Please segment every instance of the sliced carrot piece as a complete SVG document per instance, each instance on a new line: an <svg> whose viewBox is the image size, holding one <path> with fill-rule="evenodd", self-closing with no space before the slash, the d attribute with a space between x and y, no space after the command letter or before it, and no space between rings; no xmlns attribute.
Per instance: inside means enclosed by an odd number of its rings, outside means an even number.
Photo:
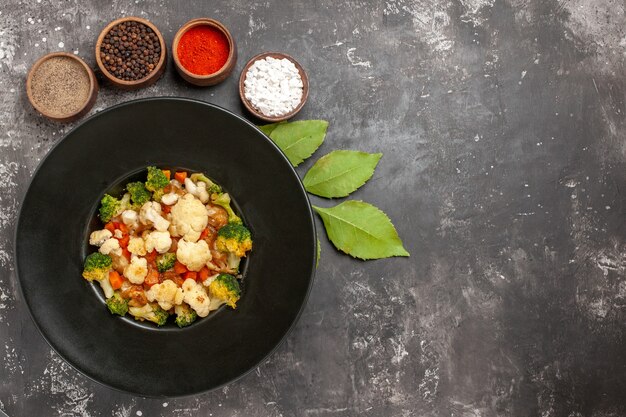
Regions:
<svg viewBox="0 0 626 417"><path fill-rule="evenodd" d="M127 248L130 238L131 237L127 234L124 234L122 238L118 239L120 247L125 248Z"/></svg>
<svg viewBox="0 0 626 417"><path fill-rule="evenodd" d="M157 256L157 254L156 250L153 250L153 251L146 254L145 257L148 263L154 262Z"/></svg>
<svg viewBox="0 0 626 417"><path fill-rule="evenodd" d="M177 171L175 174L174 178L180 183L184 183L185 179L187 178L188 174L186 171Z"/></svg>
<svg viewBox="0 0 626 417"><path fill-rule="evenodd" d="M146 276L144 280L144 284L145 284L151 287L151 286L156 284L159 283L159 274L157 270L150 270Z"/></svg>
<svg viewBox="0 0 626 417"><path fill-rule="evenodd" d="M185 265L184 265L178 261L176 261L174 267L174 271L178 274L183 274L187 272L188 271Z"/></svg>
<svg viewBox="0 0 626 417"><path fill-rule="evenodd" d="M113 222L109 222L105 224L104 228L112 233L116 232L115 231L115 226Z"/></svg>
<svg viewBox="0 0 626 417"><path fill-rule="evenodd" d="M198 278L203 282L209 277L209 270L207 267L203 267L199 272L198 274Z"/></svg>
<svg viewBox="0 0 626 417"><path fill-rule="evenodd" d="M115 223L116 228L120 230L122 233L127 234L128 234L129 231L127 226L123 223Z"/></svg>
<svg viewBox="0 0 626 417"><path fill-rule="evenodd" d="M171 171L169 170L162 170L163 174L164 173L168 180L170 180L171 176Z"/></svg>
<svg viewBox="0 0 626 417"><path fill-rule="evenodd" d="M120 289L123 283L123 279L120 274L116 271L110 271L109 274L109 281L111 285L111 287L115 290Z"/></svg>
<svg viewBox="0 0 626 417"><path fill-rule="evenodd" d="M187 271L183 276L184 279L192 279L196 280L197 278L198 273L193 271Z"/></svg>
<svg viewBox="0 0 626 417"><path fill-rule="evenodd" d="M126 248L122 248L122 254L129 262L131 258L131 254L130 251Z"/></svg>

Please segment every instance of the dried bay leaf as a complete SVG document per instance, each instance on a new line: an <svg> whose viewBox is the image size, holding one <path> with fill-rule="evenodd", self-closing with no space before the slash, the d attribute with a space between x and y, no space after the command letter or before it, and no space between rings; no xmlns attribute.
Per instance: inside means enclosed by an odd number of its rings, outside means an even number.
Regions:
<svg viewBox="0 0 626 417"><path fill-rule="evenodd" d="M328 122L323 120L304 120L292 122L274 124L258 127L265 132L270 132L269 137L285 154L293 166L296 167L315 152L323 142L328 128Z"/></svg>
<svg viewBox="0 0 626 417"><path fill-rule="evenodd" d="M349 200L334 207L324 208L313 206L313 208L321 217L330 240L336 248L352 256L363 260L384 258L396 256L411 256L404 248L395 228L385 213L373 205L361 201Z"/></svg>
<svg viewBox="0 0 626 417"><path fill-rule="evenodd" d="M307 191L318 196L329 198L345 197L356 190L367 182L371 178L378 163L383 153L369 154L371 153L347 150L336 150L322 157L312 166L303 179L303 183Z"/></svg>
<svg viewBox="0 0 626 417"><path fill-rule="evenodd" d="M259 126L257 126L265 135L270 136L271 134L279 124L280 124L285 122L278 122L280 123L275 123Z"/></svg>

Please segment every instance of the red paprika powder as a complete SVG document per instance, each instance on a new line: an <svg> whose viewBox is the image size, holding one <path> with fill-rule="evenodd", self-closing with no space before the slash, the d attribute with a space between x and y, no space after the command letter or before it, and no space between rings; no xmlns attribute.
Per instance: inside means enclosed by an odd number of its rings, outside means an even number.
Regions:
<svg viewBox="0 0 626 417"><path fill-rule="evenodd" d="M230 52L229 42L225 35L218 29L207 25L203 25L193 27L184 33L180 39L176 53L182 66L191 73L198 75L209 75L218 71L223 67L227 60Z"/></svg>

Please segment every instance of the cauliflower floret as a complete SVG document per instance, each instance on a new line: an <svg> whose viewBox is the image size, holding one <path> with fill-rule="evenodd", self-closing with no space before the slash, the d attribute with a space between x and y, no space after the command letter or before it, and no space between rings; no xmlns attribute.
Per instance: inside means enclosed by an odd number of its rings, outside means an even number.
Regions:
<svg viewBox="0 0 626 417"><path fill-rule="evenodd" d="M169 310L175 305L179 305L182 303L184 295L183 290L176 285L172 280L166 280L161 283L153 285L149 290L145 292L148 300L152 302L158 302L159 306L165 310Z"/></svg>
<svg viewBox="0 0 626 417"><path fill-rule="evenodd" d="M127 248L130 253L135 255L142 256L146 255L147 251L146 250L145 244L143 239L139 237L132 237L129 241Z"/></svg>
<svg viewBox="0 0 626 417"><path fill-rule="evenodd" d="M124 275L131 283L136 284L141 284L143 283L148 271L147 266L147 259L133 256L130 263L124 270Z"/></svg>
<svg viewBox="0 0 626 417"><path fill-rule="evenodd" d="M206 188L206 183L199 181L196 185L190 178L186 178L184 182L186 191L198 198L204 205L209 202L210 197L208 192Z"/></svg>
<svg viewBox="0 0 626 417"><path fill-rule="evenodd" d="M155 250L159 253L163 253L167 252L170 248L172 244L172 240L168 231L154 231L147 234L145 238L145 249L147 252L151 252Z"/></svg>
<svg viewBox="0 0 626 417"><path fill-rule="evenodd" d="M107 299L113 296L114 295L114 291L112 287L108 278L106 278L98 281L104 293L105 297Z"/></svg>
<svg viewBox="0 0 626 417"><path fill-rule="evenodd" d="M198 271L204 267L212 258L207 242L203 240L193 243L179 240L176 255L178 261L185 265L190 271Z"/></svg>
<svg viewBox="0 0 626 417"><path fill-rule="evenodd" d="M123 238L123 232L121 230L117 229L116 229L114 233L114 237L117 239L119 239Z"/></svg>
<svg viewBox="0 0 626 417"><path fill-rule="evenodd" d="M203 285L190 278L183 281L182 288L184 292L184 301L196 312L199 317L205 317L209 314L210 308L210 299Z"/></svg>
<svg viewBox="0 0 626 417"><path fill-rule="evenodd" d="M166 205L171 205L175 204L178 200L179 198L178 194L177 194L173 192L171 193L166 194L161 198L161 202Z"/></svg>
<svg viewBox="0 0 626 417"><path fill-rule="evenodd" d="M98 246L98 247L103 245L103 243L112 237L112 233L108 230L107 229L103 229L101 230L97 230L91 233L90 236L89 240L89 244L94 246Z"/></svg>
<svg viewBox="0 0 626 417"><path fill-rule="evenodd" d="M138 224L138 215L136 211L132 210L125 210L121 215L122 220L125 225L135 228Z"/></svg>
<svg viewBox="0 0 626 417"><path fill-rule="evenodd" d="M161 205L156 202L146 202L141 208L139 215L139 219L143 224L148 225L152 224L156 230L162 232L167 231L171 223L169 222L161 216Z"/></svg>
<svg viewBox="0 0 626 417"><path fill-rule="evenodd" d="M188 242L196 242L199 238L201 233L206 227L208 223L208 213L206 208L201 201L197 199L191 194L185 194L172 208L171 212L172 224L170 231L173 236L181 236Z"/></svg>
<svg viewBox="0 0 626 417"><path fill-rule="evenodd" d="M116 255L120 255L121 254L121 250L118 239L112 238L108 238L100 247L99 252L103 254L108 255L112 253Z"/></svg>

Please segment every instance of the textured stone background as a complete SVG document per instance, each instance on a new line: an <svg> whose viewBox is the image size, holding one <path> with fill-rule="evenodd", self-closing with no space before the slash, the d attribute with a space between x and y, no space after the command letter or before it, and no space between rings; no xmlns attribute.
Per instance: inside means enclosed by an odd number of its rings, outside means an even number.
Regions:
<svg viewBox="0 0 626 417"><path fill-rule="evenodd" d="M626 416L626 280L625 229L626 125L626 3L622 0L528 0L248 1L3 0L0 9L0 361L0 407L11 416L542 416ZM373 180L354 196L380 206L393 220L413 257L362 263L336 253L323 238L321 263L311 297L298 325L276 354L243 379L216 392L185 399L143 399L110 390L81 376L53 353L34 326L17 292L11 247L17 212L31 175L46 152L74 126L49 123L36 114L25 99L24 82L28 67L43 53L60 50L75 51L93 65L93 45L100 30L110 19L133 14L153 20L170 43L177 28L190 18L207 15L223 21L233 32L241 52L236 74L250 56L265 50L285 51L298 59L308 70L313 90L300 118L325 118L332 122L327 140L317 157L336 147L385 153ZM217 88L191 89L170 68L154 87L130 94L103 87L92 114L112 105L139 97L174 95L199 98L242 113L236 90L236 75ZM311 161L298 170L303 175Z"/></svg>

